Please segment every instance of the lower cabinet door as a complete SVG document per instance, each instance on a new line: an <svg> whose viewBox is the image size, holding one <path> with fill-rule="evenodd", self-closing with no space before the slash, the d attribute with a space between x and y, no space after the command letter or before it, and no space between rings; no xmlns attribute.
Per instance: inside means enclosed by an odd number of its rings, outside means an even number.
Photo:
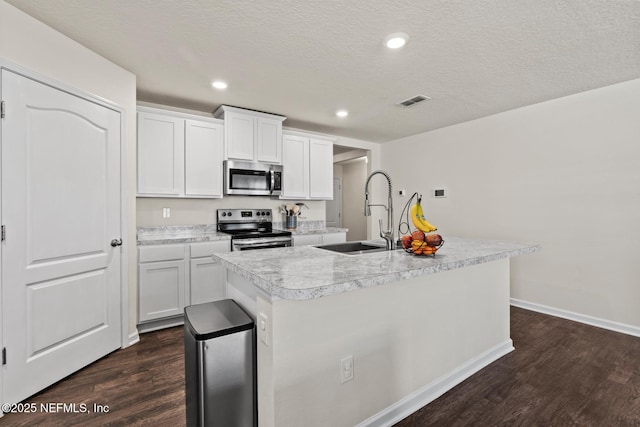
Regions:
<svg viewBox="0 0 640 427"><path fill-rule="evenodd" d="M219 300L225 298L224 273L221 261L214 261L212 257L201 258L191 259L190 274L190 305L198 304L208 302Z"/></svg>
<svg viewBox="0 0 640 427"><path fill-rule="evenodd" d="M319 234L312 235L297 235L293 236L293 245L296 246L314 245L318 245L322 244L322 236Z"/></svg>
<svg viewBox="0 0 640 427"><path fill-rule="evenodd" d="M326 244L331 244L342 243L346 242L346 233L344 232L340 232L336 233L331 233L323 234L322 236L323 242L321 243Z"/></svg>
<svg viewBox="0 0 640 427"><path fill-rule="evenodd" d="M182 314L185 306L185 260L167 261L139 264L139 321L141 322L163 318Z"/></svg>

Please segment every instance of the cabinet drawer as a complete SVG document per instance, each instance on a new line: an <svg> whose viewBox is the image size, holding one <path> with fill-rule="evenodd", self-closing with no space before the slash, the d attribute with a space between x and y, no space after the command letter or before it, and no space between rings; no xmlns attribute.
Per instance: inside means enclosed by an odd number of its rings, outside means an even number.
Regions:
<svg viewBox="0 0 640 427"><path fill-rule="evenodd" d="M185 258L185 244L170 244L168 245L146 246L142 246L138 248L139 259L139 263L160 261L181 260Z"/></svg>
<svg viewBox="0 0 640 427"><path fill-rule="evenodd" d="M217 252L230 252L230 240L222 240L220 241L210 242L194 243L190 245L190 254L191 258L208 257Z"/></svg>

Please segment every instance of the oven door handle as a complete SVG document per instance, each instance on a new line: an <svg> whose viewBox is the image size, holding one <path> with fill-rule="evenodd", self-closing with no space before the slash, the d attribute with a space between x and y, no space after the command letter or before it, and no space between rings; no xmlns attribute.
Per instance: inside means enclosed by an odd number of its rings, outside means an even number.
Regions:
<svg viewBox="0 0 640 427"><path fill-rule="evenodd" d="M248 243L244 244L240 243L234 243L234 247L236 247L239 249L259 249L264 248L281 247L289 241L286 240L282 240L278 241L275 241L263 243L254 244Z"/></svg>
<svg viewBox="0 0 640 427"><path fill-rule="evenodd" d="M267 238L259 239L236 239L238 240L233 239L232 241L234 246L247 246L268 244L275 243L289 242L292 241L291 237L274 237L266 239Z"/></svg>

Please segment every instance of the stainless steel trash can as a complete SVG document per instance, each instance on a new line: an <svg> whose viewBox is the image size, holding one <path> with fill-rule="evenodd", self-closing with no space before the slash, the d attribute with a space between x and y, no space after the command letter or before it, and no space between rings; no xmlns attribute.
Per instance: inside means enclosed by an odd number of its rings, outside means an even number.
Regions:
<svg viewBox="0 0 640 427"><path fill-rule="evenodd" d="M255 325L252 319L234 300L228 299L209 303L189 306L185 308L184 336L185 356L185 385L187 426L210 426L220 427L243 426L252 427L257 426Z"/></svg>

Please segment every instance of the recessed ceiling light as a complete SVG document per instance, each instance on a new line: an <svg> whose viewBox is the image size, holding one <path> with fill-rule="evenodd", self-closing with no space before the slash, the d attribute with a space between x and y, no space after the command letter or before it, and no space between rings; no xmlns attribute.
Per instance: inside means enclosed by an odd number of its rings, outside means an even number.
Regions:
<svg viewBox="0 0 640 427"><path fill-rule="evenodd" d="M227 83L226 83L222 81L215 81L211 84L214 88L222 90L227 88Z"/></svg>
<svg viewBox="0 0 640 427"><path fill-rule="evenodd" d="M335 115L341 118L347 117L349 113L348 112L347 110L338 110Z"/></svg>
<svg viewBox="0 0 640 427"><path fill-rule="evenodd" d="M391 49L395 49L400 48L405 45L408 40L409 36L405 33L393 33L384 38L384 44L385 46Z"/></svg>

